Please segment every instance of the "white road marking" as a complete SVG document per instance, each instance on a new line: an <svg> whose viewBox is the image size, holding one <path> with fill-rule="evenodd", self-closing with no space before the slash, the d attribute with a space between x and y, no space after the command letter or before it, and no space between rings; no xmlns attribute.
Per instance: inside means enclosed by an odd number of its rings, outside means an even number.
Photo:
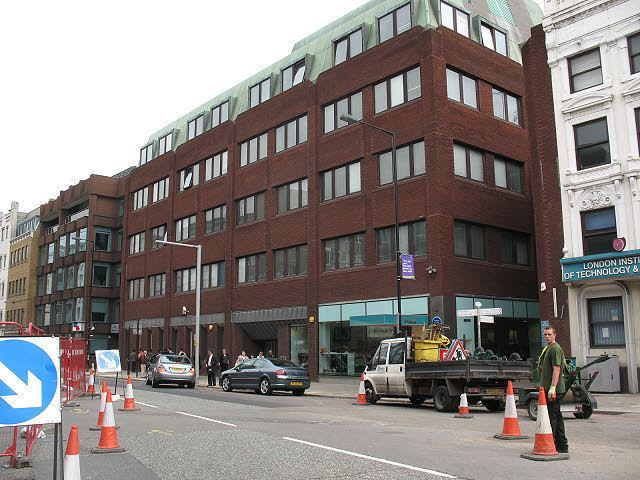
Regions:
<svg viewBox="0 0 640 480"><path fill-rule="evenodd" d="M230 423L201 416L187 413L185 412L180 411L176 411L178 414L187 416L215 423L233 427L237 427L237 425Z"/></svg>
<svg viewBox="0 0 640 480"><path fill-rule="evenodd" d="M138 404L152 408L160 408L154 405L149 404L138 401L136 401L136 404Z"/></svg>
<svg viewBox="0 0 640 480"><path fill-rule="evenodd" d="M290 441L295 442L344 454L377 462L399 467L446 478L456 479L457 477L445 473L405 464L400 463L367 455L318 444L305 441L289 437L283 437L283 439Z"/></svg>

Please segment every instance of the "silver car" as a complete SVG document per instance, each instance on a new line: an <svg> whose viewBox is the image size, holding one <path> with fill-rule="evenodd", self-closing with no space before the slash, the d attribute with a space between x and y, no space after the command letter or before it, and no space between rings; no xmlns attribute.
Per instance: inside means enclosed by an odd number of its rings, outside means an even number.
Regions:
<svg viewBox="0 0 640 480"><path fill-rule="evenodd" d="M195 370L189 358L181 355L171 354L159 354L149 364L146 375L146 383L154 388L161 384L176 384L179 386L186 386L192 389L195 387Z"/></svg>

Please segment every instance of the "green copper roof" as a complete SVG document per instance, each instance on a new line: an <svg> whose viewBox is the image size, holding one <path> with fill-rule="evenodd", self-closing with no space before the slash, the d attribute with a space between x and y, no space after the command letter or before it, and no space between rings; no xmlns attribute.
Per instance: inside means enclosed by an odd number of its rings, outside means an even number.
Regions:
<svg viewBox="0 0 640 480"><path fill-rule="evenodd" d="M495 15L507 21L513 25L516 25L516 22L511 11L509 4L507 0L487 0L487 4L490 11Z"/></svg>

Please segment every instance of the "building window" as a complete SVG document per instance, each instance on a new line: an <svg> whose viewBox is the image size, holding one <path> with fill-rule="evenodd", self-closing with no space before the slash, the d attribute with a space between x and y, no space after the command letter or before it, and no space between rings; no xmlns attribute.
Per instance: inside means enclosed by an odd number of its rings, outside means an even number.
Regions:
<svg viewBox="0 0 640 480"><path fill-rule="evenodd" d="M305 70L305 62L306 61L302 60L282 70L282 92L283 92L302 82L304 80Z"/></svg>
<svg viewBox="0 0 640 480"><path fill-rule="evenodd" d="M79 297L75 299L75 321L84 321L83 300L83 298Z"/></svg>
<svg viewBox="0 0 640 480"><path fill-rule="evenodd" d="M94 251L103 251L110 252L112 249L112 230L107 228L101 227L95 227L95 232Z"/></svg>
<svg viewBox="0 0 640 480"><path fill-rule="evenodd" d="M277 188L277 213L281 213L303 207L308 206L308 180L305 178Z"/></svg>
<svg viewBox="0 0 640 480"><path fill-rule="evenodd" d="M411 6L409 2L401 7L393 11L378 19L378 30L379 44L399 34L409 30L411 27Z"/></svg>
<svg viewBox="0 0 640 480"><path fill-rule="evenodd" d="M122 275L121 266L120 262L115 265L114 271L115 269L114 276L114 285L115 287L119 287L121 283L121 277Z"/></svg>
<svg viewBox="0 0 640 480"><path fill-rule="evenodd" d="M362 29L360 28L340 39L334 42L334 65L337 65L363 52L363 40Z"/></svg>
<svg viewBox="0 0 640 480"><path fill-rule="evenodd" d="M266 252L242 257L237 259L238 283L251 283L260 281L266 279Z"/></svg>
<svg viewBox="0 0 640 480"><path fill-rule="evenodd" d="M633 35L628 38L628 46L630 62L630 68L631 74L634 74L640 72L640 32Z"/></svg>
<svg viewBox="0 0 640 480"><path fill-rule="evenodd" d="M270 98L271 80L269 77L261 82L250 87L249 91L250 109L264 102Z"/></svg>
<svg viewBox="0 0 640 480"><path fill-rule="evenodd" d="M640 107L635 109L634 108L634 112L636 127L636 131L637 143L639 151L640 151Z"/></svg>
<svg viewBox="0 0 640 480"><path fill-rule="evenodd" d="M576 151L577 169L580 170L610 163L610 149L608 136L607 119L603 118L574 126L574 132Z"/></svg>
<svg viewBox="0 0 640 480"><path fill-rule="evenodd" d="M129 280L128 284L129 300L134 300L144 298L144 278L139 278L137 279Z"/></svg>
<svg viewBox="0 0 640 480"><path fill-rule="evenodd" d="M187 140L190 140L203 133L204 129L204 113L194 119L188 122L188 131Z"/></svg>
<svg viewBox="0 0 640 480"><path fill-rule="evenodd" d="M61 291L65 289L65 285L64 278L65 269L63 268L58 268L56 272L56 291ZM13 294L14 292L13 291L12 284L15 284L15 282L10 282L9 294Z"/></svg>
<svg viewBox="0 0 640 480"><path fill-rule="evenodd" d="M599 48L582 53L568 59L569 73L571 92L574 93L603 83L603 78L600 53Z"/></svg>
<svg viewBox="0 0 640 480"><path fill-rule="evenodd" d="M59 238L59 249L58 254L59 252L59 258L62 258L66 256L67 239L66 235ZM15 252L11 252L14 253L15 255Z"/></svg>
<svg viewBox="0 0 640 480"><path fill-rule="evenodd" d="M180 178L179 188L179 192L183 191L198 185L199 183L199 164L195 164L184 169L179 172Z"/></svg>
<svg viewBox="0 0 640 480"><path fill-rule="evenodd" d="M343 114L347 114L357 120L362 120L363 116L362 109L362 92L358 92L347 97L325 106L323 110L324 126L324 134L348 125L348 123L340 119Z"/></svg>
<svg viewBox="0 0 640 480"><path fill-rule="evenodd" d="M84 287L85 285L85 263L83 262L79 264L78 265L76 282L77 280L76 286L79 287Z"/></svg>
<svg viewBox="0 0 640 480"><path fill-rule="evenodd" d="M447 92L448 98L474 108L478 108L477 99L477 80L449 68L447 68L446 72Z"/></svg>
<svg viewBox="0 0 640 480"><path fill-rule="evenodd" d="M494 160L495 186L507 189L518 193L522 193L523 187L523 165L519 162L495 157Z"/></svg>
<svg viewBox="0 0 640 480"><path fill-rule="evenodd" d="M47 260L47 264L50 264L54 262L55 258L55 242L53 242L48 244ZM6 263L6 257L5 255L4 263Z"/></svg>
<svg viewBox="0 0 640 480"><path fill-rule="evenodd" d="M276 153L277 153L307 141L307 115L306 115L279 126L276 129Z"/></svg>
<svg viewBox="0 0 640 480"><path fill-rule="evenodd" d="M486 47L491 49L504 56L508 56L507 45L507 38L506 34L482 22L480 28L481 32L482 44Z"/></svg>
<svg viewBox="0 0 640 480"><path fill-rule="evenodd" d="M205 211L205 234L221 231L226 228L226 205L222 205Z"/></svg>
<svg viewBox="0 0 640 480"><path fill-rule="evenodd" d="M93 265L92 286L101 287L109 287L110 269L110 264L104 263L94 263Z"/></svg>
<svg viewBox="0 0 640 480"><path fill-rule="evenodd" d="M152 202L157 202L164 199L168 197L169 193L169 176L153 184L152 198Z"/></svg>
<svg viewBox="0 0 640 480"><path fill-rule="evenodd" d="M626 343L625 341L624 322L623 306L621 297L611 297L609 298L595 298L587 300L588 317L590 329L590 342L592 347L607 347L611 346L624 347Z"/></svg>
<svg viewBox="0 0 640 480"><path fill-rule="evenodd" d="M85 227L79 230L78 241L78 252L84 252L86 251L87 239L87 228Z"/></svg>
<svg viewBox="0 0 640 480"><path fill-rule="evenodd" d="M136 234L129 237L129 255L133 255L144 251L145 243L145 231L140 233Z"/></svg>
<svg viewBox="0 0 640 480"><path fill-rule="evenodd" d="M226 150L204 160L205 162L205 182L221 176L227 173L228 161L228 151Z"/></svg>
<svg viewBox="0 0 640 480"><path fill-rule="evenodd" d="M376 114L420 97L421 93L420 68L416 67L408 71L379 83L374 86L375 110Z"/></svg>
<svg viewBox="0 0 640 480"><path fill-rule="evenodd" d="M240 165L241 167L265 158L267 157L268 139L268 133L263 133L263 134L241 143L240 146Z"/></svg>
<svg viewBox="0 0 640 480"><path fill-rule="evenodd" d="M603 253L613 252L613 240L617 238L617 233L615 213L615 206L608 208L581 212L582 220L582 225L583 247L584 255L589 255Z"/></svg>
<svg viewBox="0 0 640 480"><path fill-rule="evenodd" d="M325 271L330 271L338 269L352 268L353 267L365 265L364 254L364 234L361 233L323 241L324 257L324 267Z"/></svg>
<svg viewBox="0 0 640 480"><path fill-rule="evenodd" d="M191 216L180 219L175 222L175 240L179 241L187 240L196 236L196 215Z"/></svg>
<svg viewBox="0 0 640 480"><path fill-rule="evenodd" d="M68 299L65 301L64 310L64 319L65 323L72 323L73 321L73 309L74 311L73 299Z"/></svg>
<svg viewBox="0 0 640 480"><path fill-rule="evenodd" d="M469 14L444 2L440 2L441 12L441 24L446 27L466 37L469 37L470 24L469 19Z"/></svg>
<svg viewBox="0 0 640 480"><path fill-rule="evenodd" d="M530 264L529 243L530 245L529 235L523 233L506 230L502 232L502 259L503 263L507 264L525 266L529 266Z"/></svg>
<svg viewBox="0 0 640 480"><path fill-rule="evenodd" d="M425 173L425 157L424 142L420 141L409 145L407 145L396 149L396 171L398 180L421 175ZM392 152L388 151L378 155L379 161L379 173L380 185L384 185L393 182L393 173Z"/></svg>
<svg viewBox="0 0 640 480"><path fill-rule="evenodd" d="M322 173L322 200L325 201L361 191L360 161L331 170Z"/></svg>
<svg viewBox="0 0 640 480"><path fill-rule="evenodd" d="M169 151L171 151L172 147L172 133L169 133L159 139L159 150L158 155L161 155Z"/></svg>
<svg viewBox="0 0 640 480"><path fill-rule="evenodd" d="M152 151L153 143L151 143L140 149L140 165L142 165L152 160Z"/></svg>
<svg viewBox="0 0 640 480"><path fill-rule="evenodd" d="M520 98L503 91L494 88L492 89L493 99L493 111L495 116L511 123L519 125L521 124L520 106Z"/></svg>
<svg viewBox="0 0 640 480"><path fill-rule="evenodd" d="M202 287L203 289L219 287L224 285L224 273L225 261L204 265L202 267Z"/></svg>
<svg viewBox="0 0 640 480"><path fill-rule="evenodd" d="M403 254L408 254L416 256L421 256L426 255L426 223L423 219L419 221L399 226L399 251ZM395 261L394 242L395 244L395 227L388 227L377 230L377 243L378 261L379 263L391 261Z"/></svg>
<svg viewBox="0 0 640 480"><path fill-rule="evenodd" d="M109 303L108 299L96 298L91 298L91 321L99 323L109 323Z"/></svg>
<svg viewBox="0 0 640 480"><path fill-rule="evenodd" d="M73 289L75 286L75 265L72 265L67 267L66 276L66 288L69 289Z"/></svg>
<svg viewBox="0 0 640 480"><path fill-rule="evenodd" d="M149 297L153 297L164 296L166 291L166 273L161 274L153 275L149 277Z"/></svg>
<svg viewBox="0 0 640 480"><path fill-rule="evenodd" d="M278 278L307 275L307 258L308 254L307 249L307 245L301 245L277 250L274 250L274 267L275 277Z"/></svg>
<svg viewBox="0 0 640 480"><path fill-rule="evenodd" d="M259 220L264 219L264 193L262 192L236 201L236 225L240 225Z"/></svg>
<svg viewBox="0 0 640 480"><path fill-rule="evenodd" d="M484 155L481 151L455 143L453 144L454 170L455 175L463 177L480 182L484 182Z"/></svg>
<svg viewBox="0 0 640 480"><path fill-rule="evenodd" d="M196 267L190 267L192 268L183 269L175 271L175 292L180 293L190 291L195 291L196 287Z"/></svg>
<svg viewBox="0 0 640 480"><path fill-rule="evenodd" d="M53 272L46 274L46 294L48 295L53 293L53 288L54 274Z"/></svg>
<svg viewBox="0 0 640 480"><path fill-rule="evenodd" d="M166 232L166 224L152 228L152 234L151 241L152 243L151 248L152 250L163 246L163 245L156 242L159 241L165 240Z"/></svg>
<svg viewBox="0 0 640 480"><path fill-rule="evenodd" d="M135 191L132 195L132 210L137 210L147 206L148 198L148 187Z"/></svg>
<svg viewBox="0 0 640 480"><path fill-rule="evenodd" d="M485 237L485 228L479 225L460 221L454 221L454 252L456 256L486 260Z"/></svg>
<svg viewBox="0 0 640 480"><path fill-rule="evenodd" d="M229 120L229 101L226 101L216 106L211 109L211 129Z"/></svg>
<svg viewBox="0 0 640 480"><path fill-rule="evenodd" d="M68 251L69 255L72 255L76 253L76 244L77 240L76 235L77 235L75 231L69 234L69 247Z"/></svg>

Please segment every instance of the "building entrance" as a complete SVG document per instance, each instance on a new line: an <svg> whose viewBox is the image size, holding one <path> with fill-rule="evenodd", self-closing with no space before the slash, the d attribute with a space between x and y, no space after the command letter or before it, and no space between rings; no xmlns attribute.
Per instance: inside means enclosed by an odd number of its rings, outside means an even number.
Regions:
<svg viewBox="0 0 640 480"><path fill-rule="evenodd" d="M519 319L498 317L494 317L494 323L481 323L481 333L482 347L486 350L491 350L498 356L504 356L508 358L512 353L518 353L522 359L530 358L529 320L525 319Z"/></svg>

